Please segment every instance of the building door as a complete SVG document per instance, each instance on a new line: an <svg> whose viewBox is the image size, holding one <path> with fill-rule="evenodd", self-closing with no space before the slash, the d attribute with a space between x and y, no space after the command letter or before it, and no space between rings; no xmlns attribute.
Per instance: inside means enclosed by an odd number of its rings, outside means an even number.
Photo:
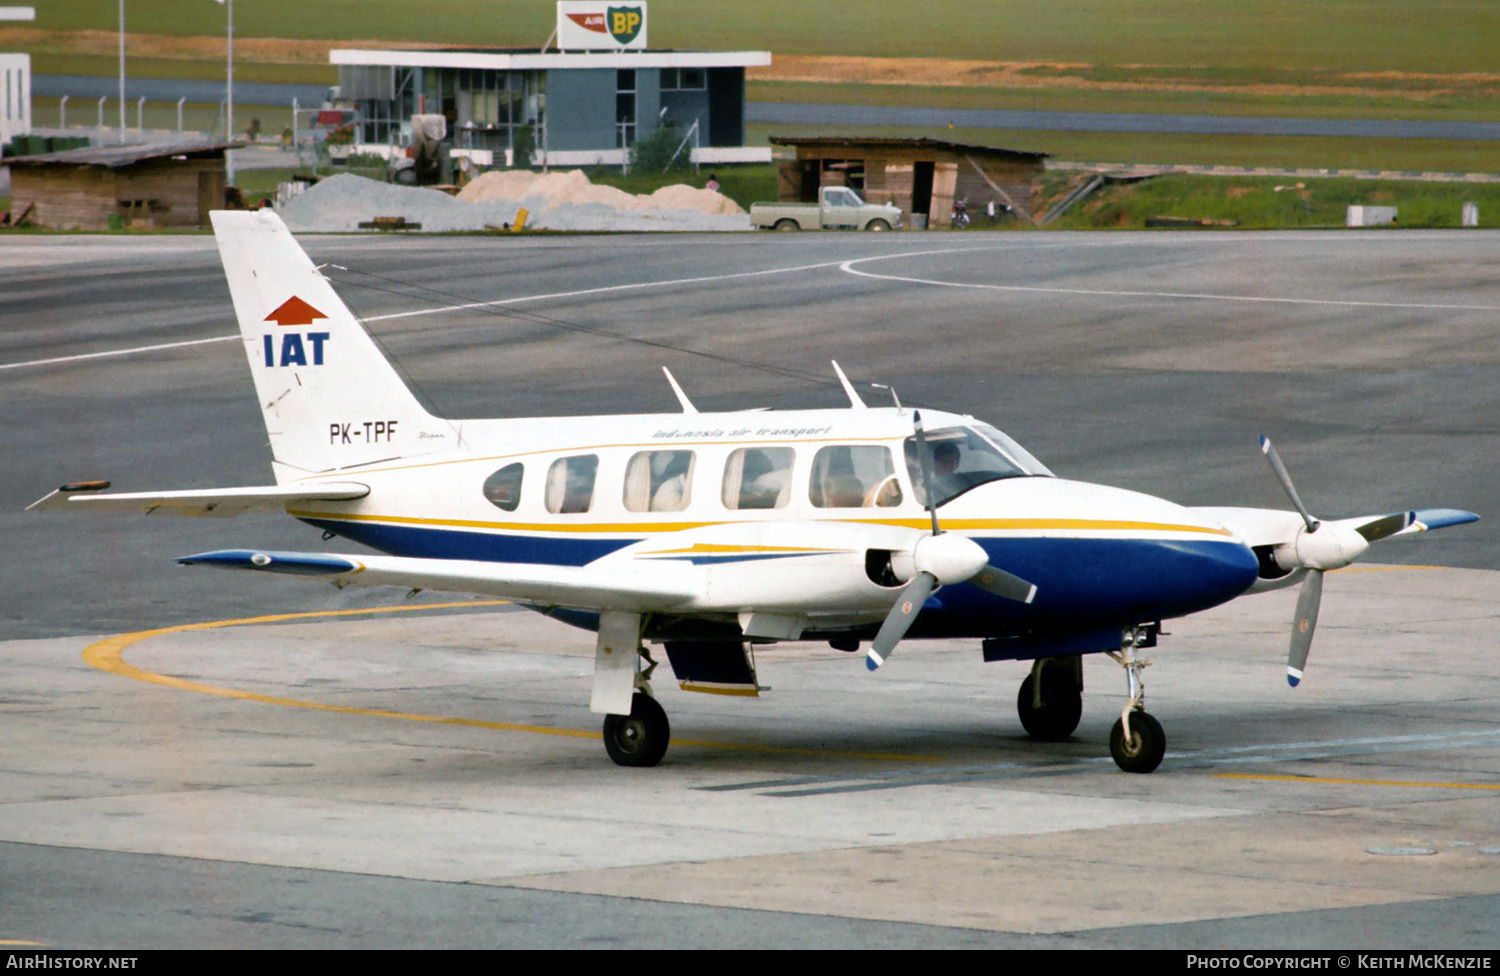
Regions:
<svg viewBox="0 0 1500 976"><path fill-rule="evenodd" d="M930 161L917 161L914 165L911 209L914 214L930 215L931 210L934 170L934 163Z"/></svg>
<svg viewBox="0 0 1500 976"><path fill-rule="evenodd" d="M635 69L619 69L617 74L616 122L617 130L617 147L628 148L634 145L637 125L637 96L636 73Z"/></svg>

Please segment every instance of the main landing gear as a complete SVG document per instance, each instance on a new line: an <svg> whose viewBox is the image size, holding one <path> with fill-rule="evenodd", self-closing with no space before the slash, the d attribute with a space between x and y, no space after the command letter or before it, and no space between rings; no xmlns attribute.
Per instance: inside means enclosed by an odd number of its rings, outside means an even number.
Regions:
<svg viewBox="0 0 1500 976"><path fill-rule="evenodd" d="M630 767L649 767L657 765L666 753L670 738L670 725L664 709L652 696L644 692L636 692L632 698L630 715L606 715L603 724L603 738L606 751L615 764Z"/></svg>
<svg viewBox="0 0 1500 976"><path fill-rule="evenodd" d="M1063 741L1076 730L1082 715L1082 668L1080 656L1063 658L1038 659L1033 662L1032 673L1021 684L1017 701L1018 714L1022 725L1033 740L1047 742Z"/></svg>
<svg viewBox="0 0 1500 976"><path fill-rule="evenodd" d="M603 714L603 740L607 753L616 764L629 767L649 767L657 765L665 755L670 741L670 726L664 710L652 695L649 679L658 664L641 644L642 619L639 614L606 610L601 614L596 646L593 692L590 707L593 712Z"/></svg>

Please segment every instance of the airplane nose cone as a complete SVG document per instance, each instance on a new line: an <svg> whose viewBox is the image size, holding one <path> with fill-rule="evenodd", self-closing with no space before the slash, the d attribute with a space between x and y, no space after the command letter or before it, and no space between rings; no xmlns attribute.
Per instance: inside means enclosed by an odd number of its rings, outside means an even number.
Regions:
<svg viewBox="0 0 1500 976"><path fill-rule="evenodd" d="M1065 625L1173 618L1217 606L1243 593L1257 579L1259 566L1254 552L1231 534L1191 510L1160 499L1125 490L1054 479L1017 479L1015 483L1001 482L985 497L976 490L969 511L990 516L997 533L978 540L990 554L992 564L1036 584L1038 591L1032 611Z"/></svg>
<svg viewBox="0 0 1500 976"><path fill-rule="evenodd" d="M1184 541L1180 542L1157 541L1150 556L1142 559L1143 567L1150 567L1149 574L1155 577L1161 616L1172 617L1188 614L1219 605L1240 595L1255 582L1259 571L1258 559L1249 547L1240 542L1227 539L1221 542Z"/></svg>

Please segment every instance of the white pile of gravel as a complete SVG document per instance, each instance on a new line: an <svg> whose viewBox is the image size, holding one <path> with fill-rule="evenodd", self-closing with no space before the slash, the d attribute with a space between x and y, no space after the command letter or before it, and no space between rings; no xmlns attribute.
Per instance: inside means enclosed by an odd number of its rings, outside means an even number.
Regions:
<svg viewBox="0 0 1500 976"><path fill-rule="evenodd" d="M436 190L388 184L344 173L324 180L286 204L280 215L292 231L337 232L358 230L358 224L378 217L402 217L426 231L464 231L513 223L520 208L528 209L528 228L561 230L672 231L750 230L749 218L732 202L714 192L683 186L667 187L648 197L637 197L612 188L592 185L582 173L535 174L523 172L482 174L457 197ZM698 198L708 193L737 211L724 213L723 205ZM717 212L704 212L711 206L719 207Z"/></svg>

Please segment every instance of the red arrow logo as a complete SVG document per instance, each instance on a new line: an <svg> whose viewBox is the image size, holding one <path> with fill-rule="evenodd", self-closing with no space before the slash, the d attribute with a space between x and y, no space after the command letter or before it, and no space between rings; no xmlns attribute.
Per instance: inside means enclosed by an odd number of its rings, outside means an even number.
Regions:
<svg viewBox="0 0 1500 976"><path fill-rule="evenodd" d="M325 315L309 304L294 295L266 317L265 321L272 321L281 326L295 326L310 325L316 319L328 318Z"/></svg>

